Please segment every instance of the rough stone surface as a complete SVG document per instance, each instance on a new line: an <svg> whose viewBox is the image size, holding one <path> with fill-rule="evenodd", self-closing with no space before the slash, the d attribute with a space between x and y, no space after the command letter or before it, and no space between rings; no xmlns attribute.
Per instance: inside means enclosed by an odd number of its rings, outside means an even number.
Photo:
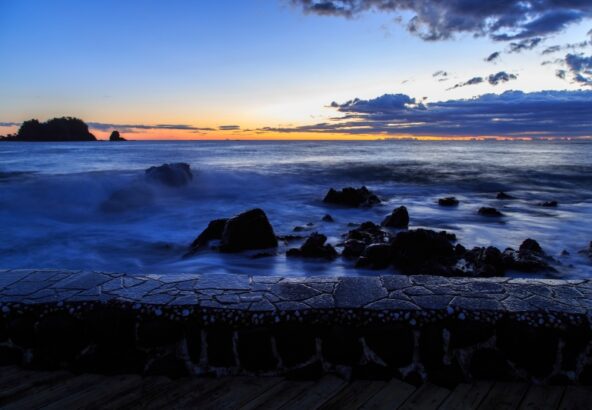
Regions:
<svg viewBox="0 0 592 410"><path fill-rule="evenodd" d="M248 374L283 375L300 378L317 377L326 372L372 378L398 376L405 380L420 380L443 384L487 378L549 383L561 380L571 383L592 383L592 327L591 280L568 280L489 278L473 279L435 276L295 277L291 278L224 275L127 275L119 273L51 270L6 270L0 273L0 364L21 364L36 368L69 368L76 371L125 372L179 376L185 374Z"/></svg>

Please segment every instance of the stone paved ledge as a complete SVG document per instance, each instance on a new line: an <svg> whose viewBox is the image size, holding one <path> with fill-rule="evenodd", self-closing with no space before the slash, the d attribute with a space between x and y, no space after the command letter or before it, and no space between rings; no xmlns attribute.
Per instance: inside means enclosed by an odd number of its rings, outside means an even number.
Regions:
<svg viewBox="0 0 592 410"><path fill-rule="evenodd" d="M292 377L314 377L329 371L348 376L374 378L398 376L412 382L429 380L442 384L486 378L565 383L592 383L592 281L494 278L488 279L449 278L432 276L326 277L291 278L226 275L171 274L167 275L129 275L117 273L52 270L1 270L0 275L0 363L19 363L40 367L61 367L109 372L130 371L173 374L285 374Z"/></svg>

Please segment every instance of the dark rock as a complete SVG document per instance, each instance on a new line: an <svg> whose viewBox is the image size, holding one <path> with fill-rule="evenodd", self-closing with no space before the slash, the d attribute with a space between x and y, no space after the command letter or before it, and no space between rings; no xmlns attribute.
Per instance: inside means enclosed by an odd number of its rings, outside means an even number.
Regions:
<svg viewBox="0 0 592 410"><path fill-rule="evenodd" d="M450 275L455 271L452 268L457 260L454 248L451 243L451 235L444 231L438 232L422 229L417 229L408 231L399 232L391 242L393 262L403 273L410 274L415 274Z"/></svg>
<svg viewBox="0 0 592 410"><path fill-rule="evenodd" d="M217 219L211 221L206 228L192 243L190 247L190 251L194 252L205 246L212 240L221 240L222 236L226 223L229 219Z"/></svg>
<svg viewBox="0 0 592 410"><path fill-rule="evenodd" d="M290 242L298 240L305 238L304 237L300 235L279 235L278 234L277 239L285 242Z"/></svg>
<svg viewBox="0 0 592 410"><path fill-rule="evenodd" d="M121 189L113 192L106 201L101 204L101 210L104 212L121 212L133 210L143 207L151 203L154 197L153 192L146 186L138 185Z"/></svg>
<svg viewBox="0 0 592 410"><path fill-rule="evenodd" d="M264 211L258 208L247 211L228 219L225 225L220 244L220 250L224 252L236 252L246 250L272 248L278 246L277 239Z"/></svg>
<svg viewBox="0 0 592 410"><path fill-rule="evenodd" d="M373 222L368 221L361 224L356 228L348 232L345 236L346 240L356 240L361 241L368 245L372 243L381 243L385 242L390 238L389 234L383 231L380 226L373 223Z"/></svg>
<svg viewBox="0 0 592 410"><path fill-rule="evenodd" d="M448 207L452 206L456 206L460 203L459 202L455 197L446 197L438 199L438 204L441 206L448 206Z"/></svg>
<svg viewBox="0 0 592 410"><path fill-rule="evenodd" d="M52 118L45 122L40 122L36 119L29 120L22 123L16 135L9 136L1 139L5 141L96 141L95 136L89 132L88 125L78 118L68 117Z"/></svg>
<svg viewBox="0 0 592 410"><path fill-rule="evenodd" d="M491 207L481 207L478 211L479 214L483 216L492 217L499 217L503 216L503 213L502 213L495 208Z"/></svg>
<svg viewBox="0 0 592 410"><path fill-rule="evenodd" d="M119 131L115 130L110 134L109 141L126 141L126 139L120 136L120 135Z"/></svg>
<svg viewBox="0 0 592 410"><path fill-rule="evenodd" d="M545 207L556 207L558 206L558 202L554 200L550 200L552 201L545 201L539 204L540 206Z"/></svg>
<svg viewBox="0 0 592 410"><path fill-rule="evenodd" d="M145 171L145 175L148 180L160 183L168 186L177 187L187 185L192 180L193 176L189 164L183 163L172 163L168 164L164 164L160 166L154 166L149 168Z"/></svg>
<svg viewBox="0 0 592 410"><path fill-rule="evenodd" d="M372 244L366 247L357 262L355 267L367 267L373 269L383 269L390 265L392 260L391 251L391 246L386 243L379 243L377 244Z"/></svg>
<svg viewBox="0 0 592 410"><path fill-rule="evenodd" d="M506 268L509 269L525 272L556 271L552 266L548 265L553 259L545 254L545 253L538 243L532 239L526 239L520 246L518 252L511 248L506 249L503 254L503 262Z"/></svg>
<svg viewBox="0 0 592 410"><path fill-rule="evenodd" d="M331 188L326 195L323 202L328 203L351 207L367 207L378 204L381 202L379 198L364 186L360 188L345 187L340 191Z"/></svg>
<svg viewBox="0 0 592 410"><path fill-rule="evenodd" d="M501 200L512 200L517 198L504 192L498 192L496 196L496 199Z"/></svg>
<svg viewBox="0 0 592 410"><path fill-rule="evenodd" d="M392 213L387 217L383 220L382 225L383 226L395 228L407 228L409 224L409 215L406 206L401 206L395 209L394 209Z"/></svg>
<svg viewBox="0 0 592 410"><path fill-rule="evenodd" d="M353 239L345 240L344 247L342 252L342 256L346 257L351 258L359 257L363 252L366 246L365 242L361 240Z"/></svg>
<svg viewBox="0 0 592 410"><path fill-rule="evenodd" d="M322 217L322 221L325 222L334 222L334 219L330 214L326 214Z"/></svg>
<svg viewBox="0 0 592 410"><path fill-rule="evenodd" d="M309 227L297 226L292 229L293 232L302 232L310 229Z"/></svg>
<svg viewBox="0 0 592 410"><path fill-rule="evenodd" d="M324 235L316 232L311 234L300 248L293 248L287 251L287 256L296 256L314 258L318 258L333 259L337 257L337 253L333 246L325 243L328 238Z"/></svg>
<svg viewBox="0 0 592 410"><path fill-rule="evenodd" d="M472 269L472 275L480 277L503 276L505 268L502 252L496 248L491 246L489 247L476 247L471 250L466 252L463 257L468 262L469 262Z"/></svg>

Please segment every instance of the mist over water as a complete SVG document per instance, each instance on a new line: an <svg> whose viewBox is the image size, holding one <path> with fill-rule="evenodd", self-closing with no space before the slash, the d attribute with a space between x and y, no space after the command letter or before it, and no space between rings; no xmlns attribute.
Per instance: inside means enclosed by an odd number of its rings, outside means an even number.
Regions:
<svg viewBox="0 0 592 410"><path fill-rule="evenodd" d="M292 142L178 141L173 142L81 143L0 143L0 268L60 268L151 273L181 272L298 275L339 275L380 274L393 271L367 271L353 268L353 262L339 258L333 262L286 259L283 244L276 256L252 259L253 253L229 255L206 250L188 258L182 258L191 242L212 219L227 217L256 206L264 209L278 235L291 234L294 227L314 223L312 229L326 234L332 244L338 243L351 222L380 221L397 206L406 205L411 217L410 228L421 227L453 231L465 247L493 245L499 248L518 247L525 238L537 239L547 253L560 261L558 277L587 277L592 275L591 259L580 253L592 239L592 142L516 142L510 141L458 142L446 141ZM368 185L385 203L370 209L346 209L327 206L321 202L329 187L339 187ZM148 183L143 176L146 168L168 162L188 162L195 176L189 186L174 188ZM487 219L476 214L480 206L495 206L507 216L501 219ZM458 208L442 208L435 203L441 196L456 196L461 202ZM520 199L513 201L496 201L496 192L504 190ZM559 208L542 208L537 203L557 199ZM333 215L335 224L320 221L325 213ZM115 206L107 200L117 192ZM569 256L560 256L563 249L569 251Z"/></svg>

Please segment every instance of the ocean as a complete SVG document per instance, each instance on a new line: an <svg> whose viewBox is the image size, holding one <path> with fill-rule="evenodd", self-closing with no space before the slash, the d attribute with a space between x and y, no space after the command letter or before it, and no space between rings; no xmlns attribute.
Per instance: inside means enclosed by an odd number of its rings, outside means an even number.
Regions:
<svg viewBox="0 0 592 410"><path fill-rule="evenodd" d="M293 234L296 226L326 234L332 244L340 242L350 223L379 222L397 206L406 205L410 215L410 228L420 227L453 232L464 246L518 247L525 238L535 238L549 255L557 259L557 272L545 277L576 278L592 276L592 260L582 252L592 240L592 141L195 141L136 142L26 143L0 143L0 268L59 268L140 273L232 273L262 275L382 275L393 270L373 271L354 268L354 261L339 258L332 262L285 257L285 249L299 244L281 245L276 256L253 258L252 253L222 254L207 250L184 258L190 244L212 219L227 217L255 207L264 209L277 235ZM321 201L329 188L365 185L383 199L383 204L372 208L350 209L328 206ZM145 168L170 162L189 162L195 177L187 187L170 187L152 184L144 179ZM104 204L115 191L128 192L123 208L106 210ZM502 218L487 218L476 214L480 206L495 206L506 215ZM461 202L457 208L438 207L437 198L455 195ZM505 191L518 199L504 202L495 198L497 191ZM551 200L559 201L558 208L543 208L538 203ZM327 212L333 216L335 224L320 221Z"/></svg>

